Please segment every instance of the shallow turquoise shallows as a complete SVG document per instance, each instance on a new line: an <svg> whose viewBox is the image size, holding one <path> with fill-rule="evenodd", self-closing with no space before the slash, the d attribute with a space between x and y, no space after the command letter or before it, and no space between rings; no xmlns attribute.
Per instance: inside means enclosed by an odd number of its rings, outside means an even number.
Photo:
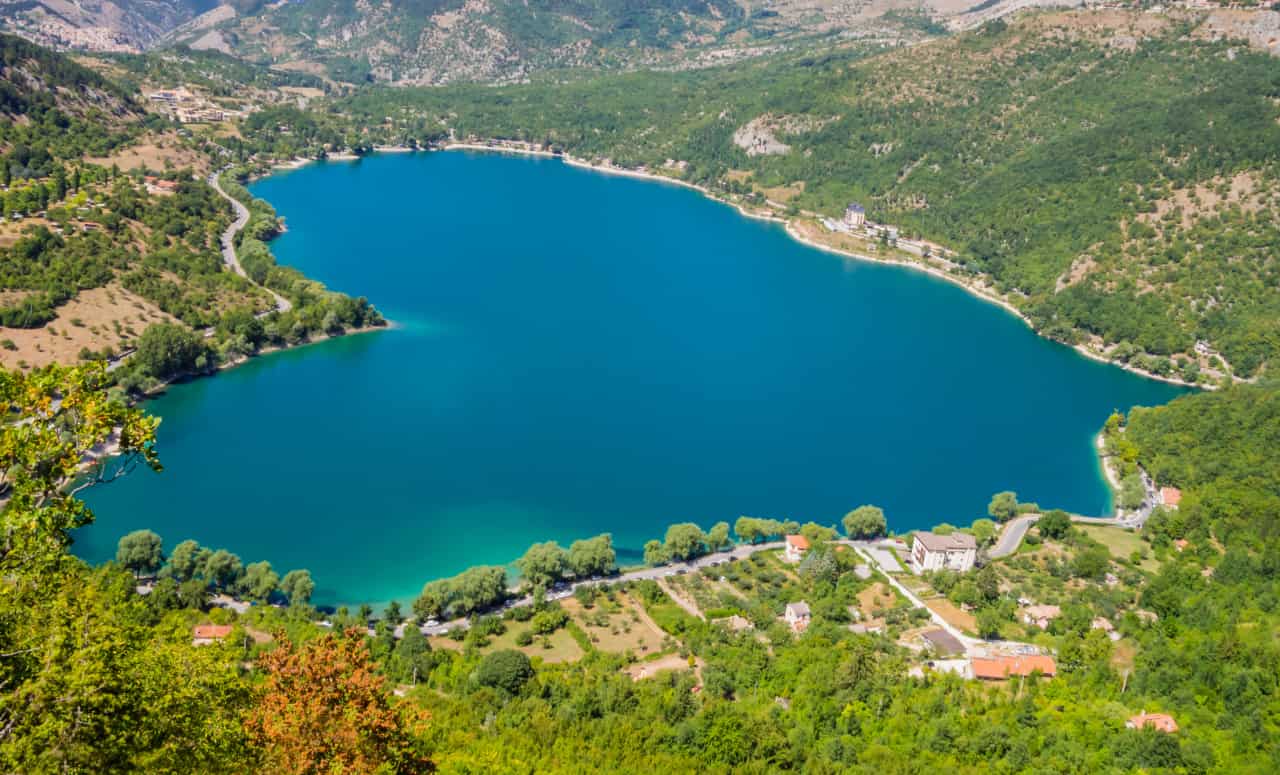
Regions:
<svg viewBox="0 0 1280 775"><path fill-rule="evenodd" d="M400 327L256 359L245 367L173 389L148 407L165 418L159 434L165 473L142 472L90 493L98 523L77 536L76 551L93 561L111 557L120 535L143 526L160 532L169 548L186 537L285 569L310 568L323 604L413 597L424 582L481 563L508 563L533 542L612 532L627 560L672 522L711 523L751 515L834 523L860 503L881 504L896 531L982 517L992 492L1013 488L1022 499L1090 514L1107 512L1110 499L1090 445L1111 410L1167 402L1181 391L1089 360L1037 336L1013 316L949 284L912 270L846 260L792 242L779 226L751 220L688 189L583 171L556 161L451 152L376 156L357 163L322 163L271 177L252 187L287 217L290 230L273 245L279 259L339 290L370 297Z"/></svg>

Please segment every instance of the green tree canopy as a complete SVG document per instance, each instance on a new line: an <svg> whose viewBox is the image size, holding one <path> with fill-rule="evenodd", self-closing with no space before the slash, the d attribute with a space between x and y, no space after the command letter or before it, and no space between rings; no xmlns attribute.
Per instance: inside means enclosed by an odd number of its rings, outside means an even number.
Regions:
<svg viewBox="0 0 1280 775"><path fill-rule="evenodd" d="M873 505L862 505L847 514L842 520L846 535L852 538L862 540L877 538L887 534L887 522L883 510Z"/></svg>
<svg viewBox="0 0 1280 775"><path fill-rule="evenodd" d="M1002 491L993 495L988 507L988 515L999 522L1005 522L1013 518L1018 513L1018 503L1016 493L1012 491Z"/></svg>
<svg viewBox="0 0 1280 775"><path fill-rule="evenodd" d="M267 560L248 564L240 584L241 591L251 599L260 602L266 602L277 589L280 582L280 577L272 568Z"/></svg>
<svg viewBox="0 0 1280 775"><path fill-rule="evenodd" d="M487 654L481 661L474 675L476 682L481 685L499 689L511 694L518 694L523 687L535 674L528 657L521 652L509 649L503 649Z"/></svg>
<svg viewBox="0 0 1280 775"><path fill-rule="evenodd" d="M297 569L288 571L280 582L280 590L288 598L290 605L305 605L309 603L315 587L309 570L303 569Z"/></svg>
<svg viewBox="0 0 1280 775"><path fill-rule="evenodd" d="M182 325L167 323L156 323L147 327L139 338L137 351L133 357L137 362L137 368L154 378L163 380L178 375L193 372L204 368L206 364L202 359L207 357L207 348L203 340L197 333Z"/></svg>
<svg viewBox="0 0 1280 775"><path fill-rule="evenodd" d="M563 578L568 566L568 553L554 541L533 544L515 564L523 579L528 585L547 587Z"/></svg>
<svg viewBox="0 0 1280 775"><path fill-rule="evenodd" d="M611 534L605 533L591 538L574 541L569 548L567 562L568 569L579 579L610 574L616 569L616 553L612 546Z"/></svg>
<svg viewBox="0 0 1280 775"><path fill-rule="evenodd" d="M153 531L142 529L127 534L119 540L116 556L116 561L125 568L135 573L135 575L153 572L159 568L163 561L163 547L161 538Z"/></svg>
<svg viewBox="0 0 1280 775"><path fill-rule="evenodd" d="M695 523L677 523L668 527L663 545L665 554L671 559L678 560L688 560L706 553L706 537L701 529Z"/></svg>

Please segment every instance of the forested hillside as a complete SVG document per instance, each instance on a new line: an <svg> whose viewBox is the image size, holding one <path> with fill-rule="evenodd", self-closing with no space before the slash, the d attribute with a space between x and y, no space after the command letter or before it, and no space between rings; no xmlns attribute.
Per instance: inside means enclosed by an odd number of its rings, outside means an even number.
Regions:
<svg viewBox="0 0 1280 775"><path fill-rule="evenodd" d="M257 283L240 277L225 266L218 237L233 220L230 206L190 167L176 168L155 154L152 169L142 162L125 171L115 162L147 136L158 137L198 163L206 149L197 139L166 131L168 120L143 110L142 102L111 80L62 56L11 36L0 36L0 297L0 362L7 368L31 369L49 364L121 358L136 352L113 375L125 390L139 390L176 376L209 371L221 363L238 361L266 347L296 344L312 337L383 322L367 302L332 293L296 272L277 267L262 240L274 233L258 228L246 248L246 262L257 268ZM272 288L292 300L293 308L272 312L273 298L257 286L269 276Z"/></svg>
<svg viewBox="0 0 1280 775"><path fill-rule="evenodd" d="M1280 568L1274 514L1255 520L1218 512L1225 502L1275 510L1275 457L1259 451L1278 435L1273 388L1244 387L1187 398L1107 427L1133 442L1138 460L1186 488L1182 509L1159 512L1141 537L1116 528L1073 526L1062 513L1047 512L1016 554L966 574L874 572L834 528L743 519L736 528L745 545L778 531L800 531L810 543L803 561L787 563L776 548L682 575L673 570L650 580L580 585L571 596L547 594L557 579L608 572L617 561L607 535L561 547L535 544L518 563L531 599L495 609L508 595L504 568L481 568L425 586L416 623L400 609L318 612L307 603L314 584L304 570L280 576L269 566L187 541L169 546L146 530L122 538L116 562L91 570L65 553L72 529L93 519L66 485L76 476L84 452L117 435L125 458L89 470L102 483L134 466L160 466L153 421L111 399L99 369L0 375L0 398L14 422L3 427L4 506L0 529L0 769L22 773L93 772L312 773L340 764L344 772L709 772L1108 772L1231 773L1273 771L1280 762ZM1024 653L1047 653L1026 676L980 680L956 673L957 659L922 641L930 616L889 584L906 584L983 649L1014 641ZM646 560L659 565L728 545L730 527L680 524L646 548ZM865 506L844 519L846 532L865 538L884 529L884 516ZM421 618L446 613L470 617L446 635L420 633ZM1006 520L1025 507L1009 492L992 499L991 516ZM983 518L965 530L984 546L994 539L996 524ZM809 601L803 627L783 616L795 601ZM1173 726L1143 727L1140 712L1162 713ZM1229 421L1250 431L1218 438L1215 423ZM254 602L239 614L215 593ZM1226 502L1210 494L1226 479L1236 494ZM1210 452L1220 461L1212 474L1196 458Z"/></svg>
<svg viewBox="0 0 1280 775"><path fill-rule="evenodd" d="M683 177L723 192L771 198L799 211L838 215L850 200L865 203L870 217L956 249L965 270L987 278L1046 333L1069 342L1089 342L1118 360L1137 358L1152 371L1189 375L1227 363L1237 376L1253 376L1280 351L1280 271L1274 250L1280 213L1280 70L1274 58L1238 42L1208 39L1203 15L1084 12L1026 16L1009 25L1001 21L953 38L868 57L862 47L694 73L644 73L514 87L365 91L344 104L356 126L379 126L390 115L389 135L425 138L445 133L545 142L584 157L661 170L669 160L688 162Z"/></svg>

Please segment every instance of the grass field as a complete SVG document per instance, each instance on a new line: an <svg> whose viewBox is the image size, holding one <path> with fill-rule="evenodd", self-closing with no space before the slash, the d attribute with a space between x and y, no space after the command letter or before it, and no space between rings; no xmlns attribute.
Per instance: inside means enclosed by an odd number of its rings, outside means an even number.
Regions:
<svg viewBox="0 0 1280 775"><path fill-rule="evenodd" d="M958 628L967 633L977 633L976 619L973 615L959 608L945 598L940 597L924 600L926 606L932 611L940 616L949 624Z"/></svg>
<svg viewBox="0 0 1280 775"><path fill-rule="evenodd" d="M1150 555L1150 548L1140 537L1137 533L1119 528L1101 525L1084 525L1079 528L1090 537L1107 547L1114 558L1128 559L1133 552L1145 549ZM1158 569L1159 564L1153 557L1149 557L1140 564L1141 569L1146 572L1153 572Z"/></svg>
<svg viewBox="0 0 1280 775"><path fill-rule="evenodd" d="M576 599L570 598L562 601L562 606L573 618L600 651L611 653L623 653L630 651L638 657L659 651L666 636L652 620L637 601L624 593L616 596L617 603L611 606L602 598L591 610L586 610ZM607 618L607 623L602 626L596 622L604 622L602 615Z"/></svg>

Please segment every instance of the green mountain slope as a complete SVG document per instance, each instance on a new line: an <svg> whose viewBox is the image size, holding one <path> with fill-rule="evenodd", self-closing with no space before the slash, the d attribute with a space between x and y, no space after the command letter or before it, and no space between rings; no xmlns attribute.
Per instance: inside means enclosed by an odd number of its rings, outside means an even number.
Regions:
<svg viewBox="0 0 1280 775"><path fill-rule="evenodd" d="M1230 40L1209 40L1204 15L1104 13L1044 14L869 58L849 49L695 73L649 73L503 88L368 92L346 103L356 124L377 125L396 115L396 130L422 136L448 128L460 134L555 143L576 154L658 169L669 159L688 162L685 178L752 199L786 198L794 208L836 216L850 200L867 204L870 219L893 224L958 250L964 270L984 279L1027 313L1044 333L1167 373L1230 368L1238 375L1254 375L1280 350L1280 262L1273 247L1280 243L1280 69L1275 58ZM741 139L748 128L779 143L769 154Z"/></svg>

